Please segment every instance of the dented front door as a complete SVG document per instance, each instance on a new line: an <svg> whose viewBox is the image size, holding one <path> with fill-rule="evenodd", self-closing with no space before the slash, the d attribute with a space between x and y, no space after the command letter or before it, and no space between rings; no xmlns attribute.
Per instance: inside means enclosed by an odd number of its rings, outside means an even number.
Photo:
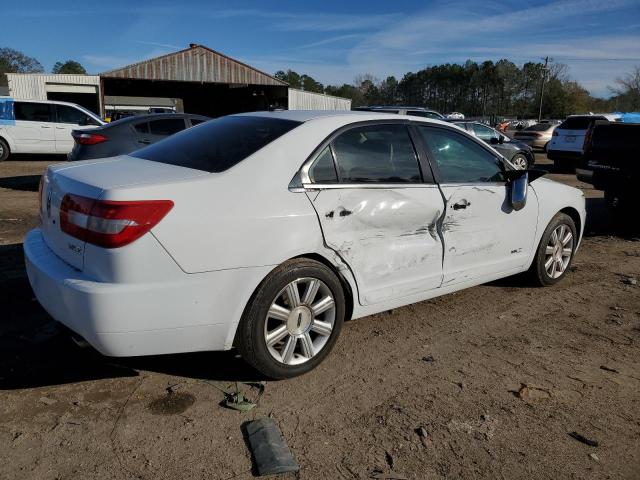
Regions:
<svg viewBox="0 0 640 480"><path fill-rule="evenodd" d="M421 184L397 188L364 187L360 188L330 188L308 193L320 220L326 244L338 254L350 267L357 281L360 303L365 306L402 297L439 287L442 280L443 247L436 227L445 207L437 186Z"/></svg>
<svg viewBox="0 0 640 480"><path fill-rule="evenodd" d="M442 232L445 249L443 271L443 287L484 276L522 268L530 257L536 230L538 206L535 194L530 188L525 208L517 212L510 207L509 188L505 183L480 183L476 185L461 184L441 185L442 191L446 201L446 210L442 225Z"/></svg>

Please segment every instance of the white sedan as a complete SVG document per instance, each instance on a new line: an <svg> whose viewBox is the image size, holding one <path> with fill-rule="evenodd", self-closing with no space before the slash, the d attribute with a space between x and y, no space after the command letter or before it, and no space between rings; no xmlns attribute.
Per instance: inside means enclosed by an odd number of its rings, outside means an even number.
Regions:
<svg viewBox="0 0 640 480"><path fill-rule="evenodd" d="M525 271L540 285L551 285L564 278L579 244L585 222L585 199L579 190L541 178L538 171L517 171L492 148L457 127L441 121L368 112L285 111L242 114L212 120L126 156L49 167L41 183L41 226L28 233L24 245L28 276L38 300L55 319L69 327L106 356L133 356L237 348L248 362L269 377L285 379L316 367L330 352L345 321L424 300Z"/></svg>

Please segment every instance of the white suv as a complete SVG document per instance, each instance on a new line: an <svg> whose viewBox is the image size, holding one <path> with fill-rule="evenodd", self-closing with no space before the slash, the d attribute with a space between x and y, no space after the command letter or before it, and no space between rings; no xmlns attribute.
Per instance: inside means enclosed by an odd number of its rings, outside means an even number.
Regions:
<svg viewBox="0 0 640 480"><path fill-rule="evenodd" d="M583 145L586 133L591 124L597 120L607 120L612 122L617 120L619 116L607 114L593 114L589 115L573 115L566 118L554 131L550 142L547 148L547 157L555 162L576 162L581 159L583 152Z"/></svg>
<svg viewBox="0 0 640 480"><path fill-rule="evenodd" d="M7 159L11 153L67 154L72 150L74 143L71 131L98 126L105 124L102 120L90 111L76 104L54 101L22 100L15 100L5 97L0 100L4 105L2 118L0 120L0 161Z"/></svg>

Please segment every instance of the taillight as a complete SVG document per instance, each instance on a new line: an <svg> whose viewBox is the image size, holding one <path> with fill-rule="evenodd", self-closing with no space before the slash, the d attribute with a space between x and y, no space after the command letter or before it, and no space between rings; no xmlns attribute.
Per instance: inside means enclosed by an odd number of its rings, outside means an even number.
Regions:
<svg viewBox="0 0 640 480"><path fill-rule="evenodd" d="M93 145L101 143L106 141L109 139L106 136L94 133L81 132L73 131L72 135L76 143L83 145Z"/></svg>
<svg viewBox="0 0 640 480"><path fill-rule="evenodd" d="M62 231L74 237L92 244L106 248L116 248L132 243L157 225L173 207L174 203L170 200L118 201L97 200L67 193L63 198L60 209L60 226Z"/></svg>

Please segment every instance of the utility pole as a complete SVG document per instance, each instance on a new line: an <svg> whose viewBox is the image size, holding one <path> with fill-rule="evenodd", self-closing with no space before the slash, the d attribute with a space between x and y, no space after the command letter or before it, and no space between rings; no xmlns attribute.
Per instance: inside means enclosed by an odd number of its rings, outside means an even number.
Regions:
<svg viewBox="0 0 640 480"><path fill-rule="evenodd" d="M545 57L545 63L543 68L542 79L541 90L539 107L538 122L538 124L541 120L544 91L546 73L548 69L547 68L549 57L547 57L549 56Z"/></svg>

